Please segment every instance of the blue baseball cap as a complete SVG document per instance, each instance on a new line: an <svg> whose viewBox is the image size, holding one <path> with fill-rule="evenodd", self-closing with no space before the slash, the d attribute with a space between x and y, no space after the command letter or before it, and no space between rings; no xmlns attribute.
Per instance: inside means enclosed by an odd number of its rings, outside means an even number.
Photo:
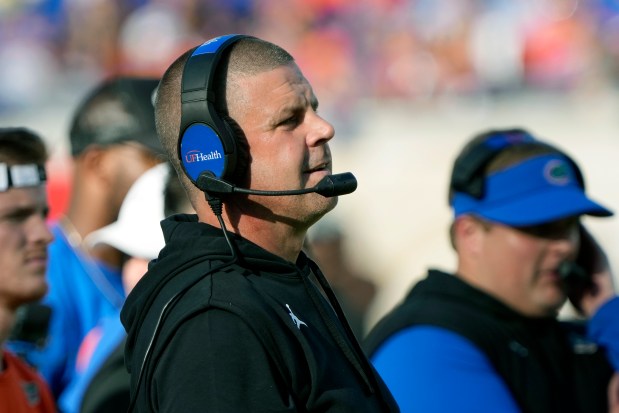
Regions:
<svg viewBox="0 0 619 413"><path fill-rule="evenodd" d="M544 224L572 216L587 215L603 217L613 216L613 212L587 197L577 177L573 164L560 154L547 154L526 159L521 162L486 176L484 184L484 194L481 200L462 192L456 192L451 202L455 217L465 214L471 214L509 226L518 227Z"/></svg>

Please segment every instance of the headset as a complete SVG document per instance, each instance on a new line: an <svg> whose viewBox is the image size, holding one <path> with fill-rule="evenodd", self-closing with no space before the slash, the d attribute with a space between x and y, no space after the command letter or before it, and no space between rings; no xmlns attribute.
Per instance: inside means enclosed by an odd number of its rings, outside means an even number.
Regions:
<svg viewBox="0 0 619 413"><path fill-rule="evenodd" d="M467 194L477 199L481 199L484 195L485 171L490 162L500 153L509 147L517 145L533 145L547 148L562 155L572 167L580 187L585 190L584 178L577 164L561 150L549 144L538 140L525 130L521 129L510 129L508 130L493 130L479 135L480 142L464 150L455 160L450 179L450 193L459 192ZM447 200L451 203L451 199Z"/></svg>
<svg viewBox="0 0 619 413"><path fill-rule="evenodd" d="M214 83L219 63L226 51L235 43L242 39L251 36L231 34L211 39L195 49L185 64L183 73L181 91L181 120L180 135L178 145L178 154L183 170L192 182L197 186L197 181L201 174L206 173L218 179L229 179L233 177L238 163L238 146L234 131L230 124L218 114L215 108L215 100Z"/></svg>
<svg viewBox="0 0 619 413"><path fill-rule="evenodd" d="M298 195L315 192L327 197L342 195L353 192L357 186L356 178L350 172L326 176L313 188L291 190L271 191L251 190L235 186L229 181L239 174L238 168L244 167L238 148L238 142L234 131L235 127L219 115L215 108L215 99L214 84L219 64L228 49L241 39L255 37L238 34L230 34L211 39L195 49L184 66L181 90L181 122L178 153L184 172L199 189L212 196L235 192L239 193L272 196Z"/></svg>

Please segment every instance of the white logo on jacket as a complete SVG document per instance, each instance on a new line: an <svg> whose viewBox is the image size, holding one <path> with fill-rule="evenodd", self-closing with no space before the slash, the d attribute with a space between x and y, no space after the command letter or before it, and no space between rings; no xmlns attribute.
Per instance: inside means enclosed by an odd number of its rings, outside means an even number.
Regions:
<svg viewBox="0 0 619 413"><path fill-rule="evenodd" d="M293 322L297 327L300 331L301 325L305 325L307 328L307 324L299 319L292 311L289 305L287 303L286 306L288 308L289 314Z"/></svg>

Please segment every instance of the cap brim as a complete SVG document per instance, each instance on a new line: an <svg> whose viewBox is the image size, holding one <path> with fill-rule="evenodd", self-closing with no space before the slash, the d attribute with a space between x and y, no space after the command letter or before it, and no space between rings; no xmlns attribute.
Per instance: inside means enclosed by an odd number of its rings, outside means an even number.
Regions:
<svg viewBox="0 0 619 413"><path fill-rule="evenodd" d="M90 247L93 248L102 244L106 244L121 251L129 256L150 259L156 258L165 244L163 235L158 225L142 228L141 232L137 231L132 231L120 222L117 221L90 234L86 240ZM143 231L148 229L147 234Z"/></svg>
<svg viewBox="0 0 619 413"><path fill-rule="evenodd" d="M122 204L116 221L89 234L83 241L92 248L102 243L107 244L121 251L130 256L148 259L156 258L165 244L164 238L161 230L160 223L164 218L164 201L165 183L170 171L169 165L164 162L153 167L140 176L130 188Z"/></svg>
<svg viewBox="0 0 619 413"><path fill-rule="evenodd" d="M516 200L510 200L508 204L500 205L496 204L490 207L482 208L472 212L492 221L515 227L524 226L539 225L573 216L588 215L602 217L612 216L613 212L586 197L578 187L567 187L558 189L544 191L526 196Z"/></svg>
<svg viewBox="0 0 619 413"><path fill-rule="evenodd" d="M140 133L136 133L126 140L136 142L142 145L156 155L165 155L165 152L162 147L158 137L151 132L144 132Z"/></svg>

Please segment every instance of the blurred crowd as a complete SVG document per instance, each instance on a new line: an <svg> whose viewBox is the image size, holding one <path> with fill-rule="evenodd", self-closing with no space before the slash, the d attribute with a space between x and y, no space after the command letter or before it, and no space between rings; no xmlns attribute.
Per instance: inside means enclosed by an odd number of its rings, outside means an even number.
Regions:
<svg viewBox="0 0 619 413"><path fill-rule="evenodd" d="M293 54L320 96L321 109L337 126L340 136L355 135L357 104L367 99L400 100L422 104L446 103L453 97L512 95L516 92L583 93L590 94L614 88L619 78L619 0L187 0L0 0L0 118L19 113L37 114L36 127L45 129L52 146L52 218L64 209L69 189L63 151L67 126L61 122L88 90L101 80L114 75L160 76L172 60L182 52L222 33L246 33L276 42ZM51 118L58 119L58 125L50 124Z"/></svg>
<svg viewBox="0 0 619 413"><path fill-rule="evenodd" d="M619 77L619 0L235 0L0 0L0 112L49 102L70 85L89 84L113 74L160 75L174 56L208 38L224 33L248 33L279 43L294 55L326 104L337 114L346 115L346 108L366 97L385 99L400 98L425 102L453 95L508 92L531 89L567 92L612 87Z"/></svg>

